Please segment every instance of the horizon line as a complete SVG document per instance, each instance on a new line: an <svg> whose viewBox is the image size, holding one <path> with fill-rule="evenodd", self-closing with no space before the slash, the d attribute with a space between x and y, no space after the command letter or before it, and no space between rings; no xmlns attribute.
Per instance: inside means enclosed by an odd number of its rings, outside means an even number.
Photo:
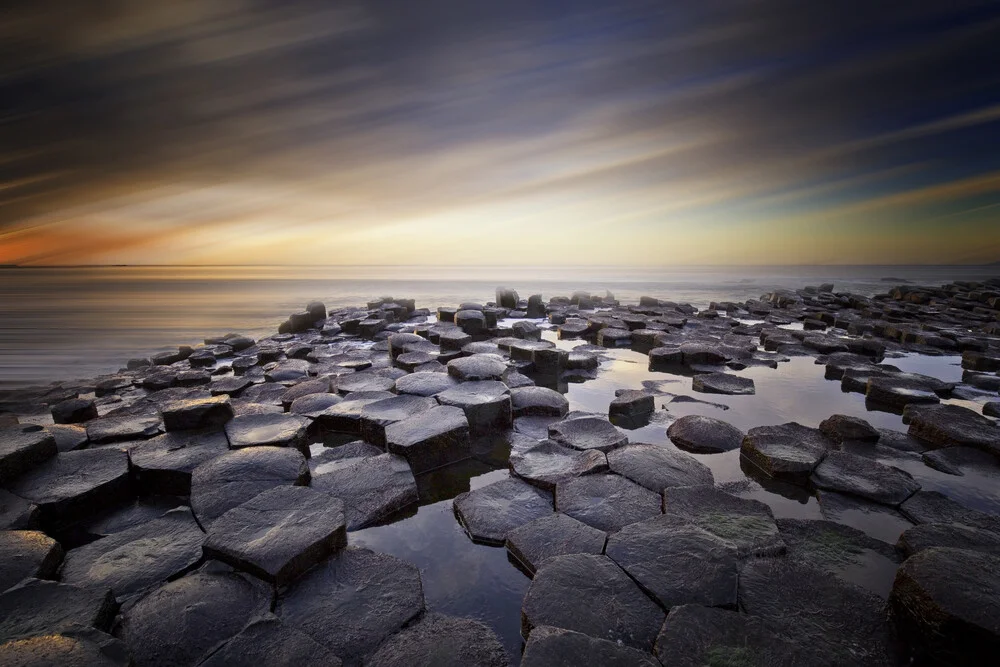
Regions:
<svg viewBox="0 0 1000 667"><path fill-rule="evenodd" d="M873 263L861 264L839 263L775 263L741 264L724 263L716 264L686 264L678 263L662 265L644 264L595 264L591 263L577 264L154 264L150 263L110 264L20 264L14 263L0 264L0 269L106 268L478 268L615 268L660 269L679 267L745 268L794 267L978 267L988 268L1000 266L1000 261L982 263L891 263L879 264Z"/></svg>

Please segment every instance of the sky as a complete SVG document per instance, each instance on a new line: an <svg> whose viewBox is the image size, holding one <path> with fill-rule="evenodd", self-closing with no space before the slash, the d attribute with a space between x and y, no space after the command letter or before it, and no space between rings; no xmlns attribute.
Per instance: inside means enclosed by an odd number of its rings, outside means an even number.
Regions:
<svg viewBox="0 0 1000 667"><path fill-rule="evenodd" d="M331 0L7 0L0 9L0 264L297 264L582 265L990 263L1000 260L1000 1L619 0L612 1Z"/></svg>

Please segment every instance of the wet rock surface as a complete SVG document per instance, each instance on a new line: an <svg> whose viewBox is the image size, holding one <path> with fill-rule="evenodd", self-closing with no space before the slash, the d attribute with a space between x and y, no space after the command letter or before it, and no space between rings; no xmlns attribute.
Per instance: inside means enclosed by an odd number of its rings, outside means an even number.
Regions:
<svg viewBox="0 0 1000 667"><path fill-rule="evenodd" d="M521 452L512 452L509 460L512 473L528 482L548 491L553 491L558 483L582 475L606 471L609 465L605 453L595 450L580 451L568 448L547 440L536 446Z"/></svg>
<svg viewBox="0 0 1000 667"><path fill-rule="evenodd" d="M28 426L8 426L0 429L0 484L8 484L24 473L55 456L58 452L55 440L50 434L39 428Z"/></svg>
<svg viewBox="0 0 1000 667"><path fill-rule="evenodd" d="M511 531L534 520L552 513L553 509L551 495L519 479L505 479L456 496L453 503L456 515L472 539L485 544L503 545Z"/></svg>
<svg viewBox="0 0 1000 667"><path fill-rule="evenodd" d="M377 667L464 667L470 665L486 667L506 667L509 663L509 658L493 631L481 622L470 619L452 617L437 613L427 613L417 622L388 639L364 664Z"/></svg>
<svg viewBox="0 0 1000 667"><path fill-rule="evenodd" d="M671 441L679 448L695 453L708 454L740 449L745 433L724 421L700 415L689 415L678 419L667 429L667 434Z"/></svg>
<svg viewBox="0 0 1000 667"><path fill-rule="evenodd" d="M575 478L557 485L555 495L555 509L599 530L614 532L629 524L653 517L661 513L661 495L618 475L602 474Z"/></svg>
<svg viewBox="0 0 1000 667"><path fill-rule="evenodd" d="M597 417L583 417L570 418L551 424L548 428L548 435L550 439L558 443L574 449L585 450L596 450L607 452L628 443L628 437L622 433L607 420Z"/></svg>
<svg viewBox="0 0 1000 667"><path fill-rule="evenodd" d="M0 644L10 641L28 637L58 633L76 626L91 627L107 631L114 618L114 600L108 588L88 588L37 579L28 579L0 593Z"/></svg>
<svg viewBox="0 0 1000 667"><path fill-rule="evenodd" d="M94 629L81 626L72 626L58 633L32 637L0 644L0 663L23 667L48 667L53 664L65 667L125 667L131 663L127 647L121 642L109 635Z"/></svg>
<svg viewBox="0 0 1000 667"><path fill-rule="evenodd" d="M872 461L868 458L838 451L831 451L827 455L812 473L810 480L816 487L857 496L883 504L897 506L920 489L920 485L907 473L899 469Z"/></svg>
<svg viewBox="0 0 1000 667"><path fill-rule="evenodd" d="M703 486L670 488L663 491L663 511L666 516L692 524L735 546L740 556L781 554L785 548L770 508L762 502L738 497L711 486Z"/></svg>
<svg viewBox="0 0 1000 667"><path fill-rule="evenodd" d="M304 633L284 623L271 613L253 620L236 635L214 650L200 663L200 667L240 667L251 664L274 665L306 665L318 667L341 667L342 661L325 647Z"/></svg>
<svg viewBox="0 0 1000 667"><path fill-rule="evenodd" d="M695 376L692 381L692 387L694 391L706 393L736 395L750 395L755 393L755 386L752 379L724 373L710 373Z"/></svg>
<svg viewBox="0 0 1000 667"><path fill-rule="evenodd" d="M142 493L185 496L191 494L191 474L198 466L228 452L228 441L224 433L215 432L201 433L172 432L148 440L128 443L124 447L128 452L137 486Z"/></svg>
<svg viewBox="0 0 1000 667"><path fill-rule="evenodd" d="M769 477L803 486L833 444L818 430L792 422L786 424L753 428L748 431L741 448L741 456L752 464L757 471Z"/></svg>
<svg viewBox="0 0 1000 667"><path fill-rule="evenodd" d="M607 537L606 533L582 523L562 513L554 513L541 517L512 530L507 533L506 546L511 555L532 575L545 560L550 557L577 553L592 554L603 554Z"/></svg>
<svg viewBox="0 0 1000 667"><path fill-rule="evenodd" d="M290 447L308 453L305 423L301 419L295 416L283 414L254 414L237 417L226 423L225 430L231 449L237 449L266 446L275 447Z"/></svg>
<svg viewBox="0 0 1000 667"><path fill-rule="evenodd" d="M522 667L573 667L584 664L597 664L609 667L659 667L659 663L646 653L618 642L592 637L579 632L543 625L533 629L525 647L521 663Z"/></svg>
<svg viewBox="0 0 1000 667"><path fill-rule="evenodd" d="M373 524L412 504L416 503L419 497L414 477L405 459L391 454L383 454L361 459L351 464L326 473L316 475L312 481L311 487L325 492L343 501L347 530L354 530Z"/></svg>
<svg viewBox="0 0 1000 667"><path fill-rule="evenodd" d="M234 417L233 409L228 396L215 396L206 398L174 401L165 404L160 408L165 431L173 431L220 427Z"/></svg>
<svg viewBox="0 0 1000 667"><path fill-rule="evenodd" d="M471 453L469 438L470 425L464 411L454 406L440 405L390 425L385 430L385 438L388 451L403 457L407 460L415 473L425 472L469 457Z"/></svg>
<svg viewBox="0 0 1000 667"><path fill-rule="evenodd" d="M456 387L444 391L436 395L437 400L441 405L457 407L464 411L471 436L477 437L510 429L512 425L511 395L507 385L498 381L479 381L477 382L465 382Z"/></svg>
<svg viewBox="0 0 1000 667"><path fill-rule="evenodd" d="M4 591L28 578L53 579L63 559L63 550L55 540L38 531L12 530L0 531L0 591Z"/></svg>
<svg viewBox="0 0 1000 667"><path fill-rule="evenodd" d="M709 484L714 482L711 470L705 465L689 455L672 449L667 446L634 443L614 450L607 454L608 464L612 472L616 473L656 493L661 493L665 488Z"/></svg>

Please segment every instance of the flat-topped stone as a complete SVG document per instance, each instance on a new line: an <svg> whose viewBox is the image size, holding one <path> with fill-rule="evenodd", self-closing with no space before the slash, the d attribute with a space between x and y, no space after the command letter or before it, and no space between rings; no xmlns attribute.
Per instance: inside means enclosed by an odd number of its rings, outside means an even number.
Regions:
<svg viewBox="0 0 1000 667"><path fill-rule="evenodd" d="M222 395L205 398L171 401L161 405L160 410L164 425L164 430L171 431L214 428L221 427L234 417L234 411L228 396Z"/></svg>
<svg viewBox="0 0 1000 667"><path fill-rule="evenodd" d="M559 512L543 516L508 532L506 542L506 546L512 557L532 575L546 559L555 556L578 553L603 554L607 534Z"/></svg>
<svg viewBox="0 0 1000 667"><path fill-rule="evenodd" d="M190 495L192 471L199 465L229 452L228 440L223 432L202 432L198 433L170 432L150 439L127 444L122 446L128 451L133 472L138 487L143 493L184 496Z"/></svg>
<svg viewBox="0 0 1000 667"><path fill-rule="evenodd" d="M475 354L470 356L457 358L447 363L447 373L461 381L501 380L504 373L507 369L507 365L503 358L498 355L490 354Z"/></svg>
<svg viewBox="0 0 1000 667"><path fill-rule="evenodd" d="M278 486L263 492L228 511L213 522L203 543L205 557L217 559L279 586L286 585L314 565L346 546L347 540L342 500L325 493L303 486Z"/></svg>
<svg viewBox="0 0 1000 667"><path fill-rule="evenodd" d="M555 505L557 510L593 527L608 532L615 532L627 525L661 514L661 497L659 493L650 491L618 475L608 474L598 474L574 478L558 484L555 493Z"/></svg>
<svg viewBox="0 0 1000 667"><path fill-rule="evenodd" d="M957 523L1000 533L1000 516L968 508L937 491L926 491L922 490L917 492L903 503L899 509L900 513L915 524L932 523Z"/></svg>
<svg viewBox="0 0 1000 667"><path fill-rule="evenodd" d="M586 664L601 665L605 667L660 667L660 664L647 653L618 642L595 638L579 632L543 625L534 628L526 643L521 662L522 667L573 667Z"/></svg>
<svg viewBox="0 0 1000 667"><path fill-rule="evenodd" d="M469 423L462 408L440 405L390 425L385 430L385 437L388 451L403 457L408 461L415 474L428 471L469 457L471 453L469 438Z"/></svg>
<svg viewBox="0 0 1000 667"><path fill-rule="evenodd" d="M252 621L236 635L212 651L205 660L199 663L199 667L245 667L249 665L299 665L311 667L341 667L342 661L325 647L304 633L284 623L275 615L268 613Z"/></svg>
<svg viewBox="0 0 1000 667"><path fill-rule="evenodd" d="M665 615L625 572L606 556L585 554L572 554L550 558L545 561L536 573L522 604L522 636L530 636L534 628L541 626L552 626L625 645L646 652L650 652Z"/></svg>
<svg viewBox="0 0 1000 667"><path fill-rule="evenodd" d="M398 395L378 401L368 403L361 409L360 416L361 435L366 441L384 449L386 445L386 428L391 425L413 416L421 414L439 405L433 398L413 395Z"/></svg>
<svg viewBox="0 0 1000 667"><path fill-rule="evenodd" d="M908 557L933 547L939 547L969 550L1000 554L1000 533L959 523L924 523L907 529L901 535L896 544L897 551Z"/></svg>
<svg viewBox="0 0 1000 667"><path fill-rule="evenodd" d="M33 425L15 425L0 428L0 484L5 486L19 476L55 456L58 452L56 442L52 435L41 428Z"/></svg>
<svg viewBox="0 0 1000 667"><path fill-rule="evenodd" d="M710 485L715 482L710 469L692 456L663 445L632 443L611 451L607 453L608 465L612 471L658 494L665 488L706 484Z"/></svg>
<svg viewBox="0 0 1000 667"><path fill-rule="evenodd" d="M75 626L92 627L105 631L109 629L115 613L115 604L110 590L106 588L89 588L37 579L28 579L0 593L0 644L21 638L57 633Z"/></svg>
<svg viewBox="0 0 1000 667"><path fill-rule="evenodd" d="M85 422L98 417L98 411L95 403L92 399L72 398L58 403L50 408L54 423L59 424L72 424Z"/></svg>
<svg viewBox="0 0 1000 667"><path fill-rule="evenodd" d="M344 376L338 377L336 383L337 391L342 394L348 394L358 392L366 392L391 391L395 386L396 379L378 373L374 371L361 371Z"/></svg>
<svg viewBox="0 0 1000 667"><path fill-rule="evenodd" d="M502 381L466 381L457 386L441 392L435 396L440 404L459 408L463 410L469 425L470 436L477 437L509 430L512 425L511 394L509 389Z"/></svg>
<svg viewBox="0 0 1000 667"><path fill-rule="evenodd" d="M920 406L911 410L904 416L909 418L908 434L937 446L971 446L1000 455L1000 425L965 407L954 405L939 405L937 406Z"/></svg>
<svg viewBox="0 0 1000 667"><path fill-rule="evenodd" d="M85 448L89 444L89 440L85 427L73 424L53 424L45 427L45 429L55 440L58 451L62 452Z"/></svg>
<svg viewBox="0 0 1000 667"><path fill-rule="evenodd" d="M707 373L696 375L692 379L692 389L696 392L732 395L751 395L755 393L755 386L752 379L724 373Z"/></svg>
<svg viewBox="0 0 1000 667"><path fill-rule="evenodd" d="M123 602L167 581L194 567L201 559L201 547L204 537L190 509L182 507L167 512L158 518L115 533L67 552L62 572L62 581L84 587L110 588L118 601Z"/></svg>
<svg viewBox="0 0 1000 667"><path fill-rule="evenodd" d="M834 415L819 423L819 430L827 437L835 442L853 441L858 442L877 442L882 434L865 420L847 415Z"/></svg>
<svg viewBox="0 0 1000 667"><path fill-rule="evenodd" d="M310 472L314 477L355 463L362 459L377 456L383 454L385 450L360 440L359 440L334 447L324 447L309 459Z"/></svg>
<svg viewBox="0 0 1000 667"><path fill-rule="evenodd" d="M507 654L495 633L483 623L472 619L451 617L438 613L427 613L417 622L386 640L371 657L365 660L366 667L464 667L472 665L479 667L507 667L510 663Z"/></svg>
<svg viewBox="0 0 1000 667"><path fill-rule="evenodd" d="M565 419L548 426L548 437L558 443L575 449L584 450L592 449L607 452L628 443L628 437L622 433L612 424L608 420L598 417L585 416Z"/></svg>
<svg viewBox="0 0 1000 667"><path fill-rule="evenodd" d="M254 414L236 417L225 425L225 430L231 449L239 449L257 447L288 447L296 449L308 457L308 444L305 422L299 416L284 414Z"/></svg>
<svg viewBox="0 0 1000 667"><path fill-rule="evenodd" d="M665 515L694 525L736 546L740 557L755 555L776 555L784 552L785 546L781 538L771 510L767 505L759 501L737 497L709 485L671 488L664 489L663 508Z"/></svg>
<svg viewBox="0 0 1000 667"><path fill-rule="evenodd" d="M367 405L393 397L392 393L388 391L376 391L374 392L355 392L348 394L340 401L328 407L314 417L316 425L327 431L361 435L361 413Z"/></svg>
<svg viewBox="0 0 1000 667"><path fill-rule="evenodd" d="M294 582L279 596L276 613L287 625L307 634L349 665L360 664L362 657L375 651L379 645L424 611L424 601L420 576L416 567L391 556L363 549L349 548L342 551L335 557L315 567Z"/></svg>
<svg viewBox="0 0 1000 667"><path fill-rule="evenodd" d="M473 541L499 546L503 545L511 531L532 521L553 513L552 500L550 495L523 481L511 478L498 481L456 496L453 502L455 513Z"/></svg>
<svg viewBox="0 0 1000 667"><path fill-rule="evenodd" d="M200 524L206 529L222 514L268 489L282 485L307 485L310 478L308 465L303 455L295 449L274 447L251 447L240 450L232 451L201 464L191 474L191 506Z"/></svg>
<svg viewBox="0 0 1000 667"><path fill-rule="evenodd" d="M23 530L1 530L0 535L0 593L28 578L47 579L54 578L63 558L63 550L56 541L39 531Z"/></svg>
<svg viewBox="0 0 1000 667"><path fill-rule="evenodd" d="M569 403L565 396L552 389L536 386L515 388L511 390L512 409L514 417L533 416L548 416L563 417L569 412Z"/></svg>
<svg viewBox="0 0 1000 667"><path fill-rule="evenodd" d="M909 473L896 468L879 463L866 457L839 451L830 451L813 472L810 478L811 483L816 487L857 496L886 505L897 506L919 490L920 486Z"/></svg>
<svg viewBox="0 0 1000 667"><path fill-rule="evenodd" d="M121 642L110 635L95 629L77 625L69 627L57 633L16 640L0 645L0 664L13 665L20 667L49 667L54 664L63 667L127 667L130 663L130 657L126 646Z"/></svg>
<svg viewBox="0 0 1000 667"><path fill-rule="evenodd" d="M447 373L428 371L416 371L395 380L395 391L399 394L410 394L418 396L432 396L458 385L459 381Z"/></svg>
<svg viewBox="0 0 1000 667"><path fill-rule="evenodd" d="M528 482L549 491L553 491L557 483L582 475L605 471L609 468L606 456L603 452L595 450L580 451L568 448L547 439L540 444L524 451L512 452L509 458L510 469L514 474Z"/></svg>
<svg viewBox="0 0 1000 667"><path fill-rule="evenodd" d="M347 530L356 530L373 524L418 501L419 495L413 474L405 459L392 454L382 454L377 456L362 458L348 465L315 476L312 481L312 487L342 500Z"/></svg>
<svg viewBox="0 0 1000 667"><path fill-rule="evenodd" d="M684 604L735 607L737 594L738 556L736 546L676 517L662 515L626 526L609 537L606 549L608 555L665 609Z"/></svg>
<svg viewBox="0 0 1000 667"><path fill-rule="evenodd" d="M103 444L154 437L162 432L162 423L159 415L151 414L152 415L114 416L104 417L89 421L86 426L89 440L95 444Z"/></svg>
<svg viewBox="0 0 1000 667"><path fill-rule="evenodd" d="M737 428L721 420L700 415L688 415L678 418L667 430L667 434L670 439L677 447L694 453L705 454L720 453L740 448L745 434Z"/></svg>
<svg viewBox="0 0 1000 667"><path fill-rule="evenodd" d="M805 485L813 471L833 444L817 429L810 428L794 422L784 424L751 428L744 439L741 448L741 456L753 465L755 469L767 476L794 484Z"/></svg>

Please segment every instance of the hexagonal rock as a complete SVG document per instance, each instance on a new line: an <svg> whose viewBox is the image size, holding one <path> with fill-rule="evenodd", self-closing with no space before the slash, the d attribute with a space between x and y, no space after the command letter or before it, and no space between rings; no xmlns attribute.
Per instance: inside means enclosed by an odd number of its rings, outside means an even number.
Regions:
<svg viewBox="0 0 1000 667"><path fill-rule="evenodd" d="M923 453L922 458L926 465L942 472L953 475L962 476L967 472L973 472L988 477L1000 478L1000 461L993 455L987 452L969 447L956 446L931 450Z"/></svg>
<svg viewBox="0 0 1000 667"><path fill-rule="evenodd" d="M983 512L965 507L939 492L920 490L903 503L899 508L902 515L916 524L931 523L958 523L995 532L1000 532L1000 516Z"/></svg>
<svg viewBox="0 0 1000 667"><path fill-rule="evenodd" d="M658 494L665 488L706 484L714 484L714 478L710 469L699 461L687 454L674 450L668 446L633 443L607 453L609 467L614 472Z"/></svg>
<svg viewBox="0 0 1000 667"><path fill-rule="evenodd" d="M265 586L218 564L209 564L195 572L161 586L142 598L122 613L122 637L129 646L136 667L160 665L197 665L211 649L240 632L250 620L270 610L270 592Z"/></svg>
<svg viewBox="0 0 1000 667"><path fill-rule="evenodd" d="M159 518L110 535L68 552L62 571L62 581L85 587L110 587L117 600L121 602L175 577L194 567L201 560L201 546L205 537L188 507L181 507L167 512Z"/></svg>
<svg viewBox="0 0 1000 667"><path fill-rule="evenodd" d="M551 514L553 510L551 496L518 479L504 479L456 496L453 502L454 511L473 541L499 546L503 545L509 533L515 529L538 518Z"/></svg>
<svg viewBox="0 0 1000 667"><path fill-rule="evenodd" d="M144 493L183 496L190 495L192 471L199 465L229 452L228 440L223 433L191 433L171 432L148 440L128 443L125 447L129 455L138 488Z"/></svg>
<svg viewBox="0 0 1000 667"><path fill-rule="evenodd" d="M663 665L682 667L703 667L707 665L765 665L777 667L794 667L801 665L820 667L838 667L842 664L826 656L807 642L795 643L795 626L786 627L768 623L758 617L734 611L697 605L681 605L671 610L656 640L654 654Z"/></svg>
<svg viewBox="0 0 1000 667"><path fill-rule="evenodd" d="M974 447L1000 455L1000 426L988 419L964 407L953 405L940 405L936 406L920 406L908 411L905 416L909 416L909 427L908 434L915 437L938 446L967 446Z"/></svg>
<svg viewBox="0 0 1000 667"><path fill-rule="evenodd" d="M4 489L0 489L0 530L23 529L28 529L36 527L39 521L39 512L36 506L21 498L10 493Z"/></svg>
<svg viewBox="0 0 1000 667"><path fill-rule="evenodd" d="M367 371L363 371L339 377L336 382L337 391L342 394L348 394L358 392L370 392L389 391L393 389L395 385L395 379Z"/></svg>
<svg viewBox="0 0 1000 667"><path fill-rule="evenodd" d="M875 538L890 543L895 542L903 531L913 524L892 507L871 502L861 498L821 489L817 489L816 495L823 518L861 530Z"/></svg>
<svg viewBox="0 0 1000 667"><path fill-rule="evenodd" d="M395 381L395 389L398 394L410 394L420 396L432 396L458 385L459 381L446 373L427 371L418 371L401 377Z"/></svg>
<svg viewBox="0 0 1000 667"><path fill-rule="evenodd" d="M273 614L268 613L252 621L239 633L218 647L200 663L198 667L243 667L254 664L267 665L300 665L312 667L341 667L342 663L339 658L309 636L286 624Z"/></svg>
<svg viewBox="0 0 1000 667"><path fill-rule="evenodd" d="M889 626L886 619L884 600L859 586L848 583L825 571L788 558L759 558L748 560L739 574L739 603L741 610L773 623L783 623L790 619L809 619L809 623L795 623L792 627L802 634L803 641L820 646L834 664L869 665L891 665L896 663Z"/></svg>
<svg viewBox="0 0 1000 667"><path fill-rule="evenodd" d="M854 441L859 442L877 442L881 436L880 432L863 419L844 415L834 415L819 423L819 430L830 439L836 442Z"/></svg>
<svg viewBox="0 0 1000 667"><path fill-rule="evenodd" d="M427 411L437 406L437 402L433 398L411 395L401 395L365 404L359 413L361 435L366 441L384 449L386 445L385 431L388 426Z"/></svg>
<svg viewBox="0 0 1000 667"><path fill-rule="evenodd" d="M911 404L934 404L939 403L940 399L931 386L919 379L889 375L870 377L867 382L865 391L866 401L872 404L900 409Z"/></svg>
<svg viewBox="0 0 1000 667"><path fill-rule="evenodd" d="M59 424L72 424L84 422L98 417L98 413L95 401L87 399L73 398L58 403L51 408L54 423Z"/></svg>
<svg viewBox="0 0 1000 667"><path fill-rule="evenodd" d="M267 447L252 447L241 450L232 451L200 465L192 472L191 491L191 506L200 524L207 529L213 521L234 507L273 487L283 485L307 485L310 478L309 469L305 458L299 451L287 448Z"/></svg>
<svg viewBox="0 0 1000 667"><path fill-rule="evenodd" d="M0 591L4 591L27 578L53 579L63 558L63 550L57 542L43 533L37 531L5 530L0 532Z"/></svg>
<svg viewBox="0 0 1000 667"><path fill-rule="evenodd" d="M777 519L777 523L782 539L787 546L787 557L796 559L825 570L847 581L858 584L884 598L888 596L900 559L892 545L873 538L861 531L838 523L821 520Z"/></svg>
<svg viewBox="0 0 1000 667"><path fill-rule="evenodd" d="M107 631L115 615L115 604L110 589L88 588L36 579L28 579L0 594L0 644L19 638L56 633L75 626L94 627Z"/></svg>
<svg viewBox="0 0 1000 667"><path fill-rule="evenodd" d="M454 319L455 324L465 333L471 335L475 335L482 332L486 327L486 321L483 312L478 310L460 310L456 312Z"/></svg>
<svg viewBox="0 0 1000 667"><path fill-rule="evenodd" d="M607 459L604 453L596 450L581 451L568 448L547 440L525 451L511 453L509 460L510 469L514 474L528 482L548 491L553 491L557 483L582 475L606 471L608 468Z"/></svg>
<svg viewBox="0 0 1000 667"><path fill-rule="evenodd" d="M522 604L522 636L529 636L536 626L552 626L623 644L649 653L666 614L609 558L599 555L573 554L547 559L536 574Z"/></svg>
<svg viewBox="0 0 1000 667"><path fill-rule="evenodd" d="M163 404L160 408L165 430L171 431L221 427L234 417L233 409L228 396L223 395L197 399L171 401Z"/></svg>
<svg viewBox="0 0 1000 667"><path fill-rule="evenodd" d="M759 471L767 476L794 484L805 485L812 472L826 454L832 444L818 429L809 428L794 422L786 424L751 428L744 439L741 448L741 456L755 467Z"/></svg>
<svg viewBox="0 0 1000 667"><path fill-rule="evenodd" d="M85 427L70 424L62 425L54 425L45 426L45 430L55 439L58 451L70 451L85 448L89 443Z"/></svg>
<svg viewBox="0 0 1000 667"><path fill-rule="evenodd" d="M465 618L457 618L437 613L427 613L416 623L387 639L372 656L365 660L366 667L465 667L471 665L486 667L507 667L510 663L506 652L494 632L481 622Z"/></svg>
<svg viewBox="0 0 1000 667"><path fill-rule="evenodd" d="M364 549L348 548L333 558L311 570L288 587L279 597L276 612L283 622L309 635L350 665L358 664L362 657L372 652L385 640L424 611L422 585L417 568L394 557Z"/></svg>
<svg viewBox="0 0 1000 667"><path fill-rule="evenodd" d="M670 439L677 447L694 453L705 454L719 453L740 448L745 433L728 423L714 418L698 415L687 415L679 418L668 427L667 434Z"/></svg>
<svg viewBox="0 0 1000 667"><path fill-rule="evenodd" d="M213 523L204 540L203 549L207 558L214 558L280 586L285 585L314 565L346 546L347 540L342 501L325 493L303 486L280 486L268 490L226 512Z"/></svg>
<svg viewBox="0 0 1000 667"><path fill-rule="evenodd" d="M448 374L463 382L468 381L501 380L504 373L507 369L507 364L501 356L492 354L475 354L467 357L461 357L448 362L447 367Z"/></svg>
<svg viewBox="0 0 1000 667"><path fill-rule="evenodd" d="M655 401L653 393L643 390L619 390L609 406L609 418L614 422L616 418L621 419L627 422L645 417L655 412Z"/></svg>
<svg viewBox="0 0 1000 667"><path fill-rule="evenodd" d="M236 417L224 426L231 449L238 449L264 446L275 447L289 447L297 449L308 457L308 445L305 422L299 416L284 414L253 414Z"/></svg>
<svg viewBox="0 0 1000 667"><path fill-rule="evenodd" d="M393 393L386 391L376 391L374 392L354 392L345 396L340 402L330 406L314 417L315 423L324 430L335 432L348 433L360 435L361 431L361 413L367 405L393 397Z"/></svg>
<svg viewBox="0 0 1000 667"><path fill-rule="evenodd" d="M628 437L620 432L616 427L607 420L599 417L577 417L560 421L549 425L548 430L549 438L558 443L575 449L584 450L594 449L607 452L628 443Z"/></svg>
<svg viewBox="0 0 1000 667"><path fill-rule="evenodd" d="M577 632L543 625L533 629L531 635L526 643L521 662L522 667L573 667L590 664L606 667L661 667L649 654L619 643L593 637Z"/></svg>
<svg viewBox="0 0 1000 667"><path fill-rule="evenodd" d="M751 395L755 393L755 387L752 379L733 375L726 373L709 373L693 376L692 381L692 389L697 392L718 394L737 395Z"/></svg>
<svg viewBox="0 0 1000 667"><path fill-rule="evenodd" d="M926 523L909 528L904 531L897 542L896 547L904 556L908 557L933 547L942 547L986 552L1000 554L1000 534L992 531L956 523Z"/></svg>
<svg viewBox="0 0 1000 667"><path fill-rule="evenodd" d="M469 457L471 453L469 438L469 423L462 409L449 406L438 406L390 425L386 428L385 435L387 447L390 452L405 457L416 475Z"/></svg>
<svg viewBox="0 0 1000 667"><path fill-rule="evenodd" d="M951 548L930 548L907 559L899 569L889 599L891 615L899 634L909 645L920 664L980 665L985 656L994 655L1000 643L1000 555Z"/></svg>
<svg viewBox="0 0 1000 667"><path fill-rule="evenodd" d="M629 525L609 537L606 549L607 554L665 609L684 604L735 607L736 603L738 555L735 546L707 532L674 517L663 515Z"/></svg>
<svg viewBox="0 0 1000 667"><path fill-rule="evenodd" d="M6 485L22 474L55 456L59 452L54 437L39 427L31 425L16 425L0 429L0 485Z"/></svg>
<svg viewBox="0 0 1000 667"><path fill-rule="evenodd" d="M326 447L309 459L310 472L314 476L327 473L353 464L363 459L381 455L386 452L381 449L363 441L360 440L334 447Z"/></svg>
<svg viewBox="0 0 1000 667"><path fill-rule="evenodd" d="M532 576L546 559L555 556L581 553L588 554L603 554L607 534L561 513L554 513L534 520L510 531L507 536L506 546L511 556L527 570Z"/></svg>
<svg viewBox="0 0 1000 667"><path fill-rule="evenodd" d="M874 461L866 457L839 451L830 451L810 476L811 483L819 488L857 496L886 505L897 506L920 489L920 485L907 472Z"/></svg>
<svg viewBox="0 0 1000 667"><path fill-rule="evenodd" d="M528 386L511 390L513 417L534 416L550 416L563 417L569 412L569 403L565 396L554 390L548 388L535 386Z"/></svg>
<svg viewBox="0 0 1000 667"><path fill-rule="evenodd" d="M776 555L784 552L785 546L781 539L770 508L762 502L734 496L712 486L702 486L670 488L664 490L663 503L664 514L692 524L736 546L741 558L750 555Z"/></svg>
<svg viewBox="0 0 1000 667"><path fill-rule="evenodd" d="M362 459L333 471L316 475L312 481L312 487L343 500L347 530L354 530L369 526L418 501L418 490L411 470L405 459L391 454L383 454Z"/></svg>
<svg viewBox="0 0 1000 667"><path fill-rule="evenodd" d="M115 448L81 450L61 453L18 478L14 483L7 485L10 491L38 506L43 523L66 523L114 506L127 500L132 494L128 464L128 456L125 452Z"/></svg>
<svg viewBox="0 0 1000 667"><path fill-rule="evenodd" d="M86 424L88 439L95 444L102 444L148 438L155 436L162 432L162 423L159 415L137 415L133 416L111 416L92 420Z"/></svg>
<svg viewBox="0 0 1000 667"><path fill-rule="evenodd" d="M661 496L617 475L606 474L579 477L558 484L555 493L556 510L564 513L584 523L607 532L615 532L627 525L661 514Z"/></svg>
<svg viewBox="0 0 1000 667"><path fill-rule="evenodd" d="M470 435L477 437L511 429L512 425L511 396L508 387L501 381L480 381L478 382L464 382L457 386L437 394L436 398L441 404L461 408L465 413L469 425Z"/></svg>
<svg viewBox="0 0 1000 667"><path fill-rule="evenodd" d="M300 382L286 389L281 395L279 400L283 408L289 409L293 402L299 398L306 396L317 394L324 395L330 393L331 389L331 380L327 377Z"/></svg>
<svg viewBox="0 0 1000 667"><path fill-rule="evenodd" d="M263 383L254 385L245 390L241 396L242 399L256 403L272 405L281 405L283 397L288 388L276 382L265 382Z"/></svg>
<svg viewBox="0 0 1000 667"><path fill-rule="evenodd" d="M0 645L0 664L22 667L49 667L54 664L63 667L126 667L131 663L127 648L122 642L103 632L77 625L57 633L17 640Z"/></svg>
<svg viewBox="0 0 1000 667"><path fill-rule="evenodd" d="M321 415L325 410L341 402L344 398L334 393L312 393L296 398L289 406L289 411L291 414L298 415L315 419Z"/></svg>

